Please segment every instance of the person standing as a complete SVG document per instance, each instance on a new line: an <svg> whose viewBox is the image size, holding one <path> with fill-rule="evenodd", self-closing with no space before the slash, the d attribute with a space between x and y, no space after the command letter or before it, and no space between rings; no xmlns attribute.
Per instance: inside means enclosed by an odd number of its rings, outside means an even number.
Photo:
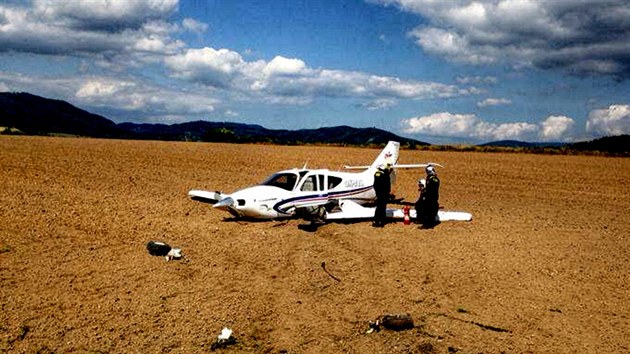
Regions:
<svg viewBox="0 0 630 354"><path fill-rule="evenodd" d="M425 168L426 174L426 185L423 190L421 197L422 201L418 216L422 225L426 228L432 228L439 222L438 218L439 202L439 193L440 181L435 170L434 166L430 165Z"/></svg>
<svg viewBox="0 0 630 354"><path fill-rule="evenodd" d="M415 204L416 216L416 223L422 224L423 217L426 206L426 196L424 192L426 185L426 179L418 179L418 198Z"/></svg>
<svg viewBox="0 0 630 354"><path fill-rule="evenodd" d="M386 219L386 208L390 195L391 190L390 169L388 165L379 165L374 175L374 188L376 196L376 207L372 227L383 227Z"/></svg>

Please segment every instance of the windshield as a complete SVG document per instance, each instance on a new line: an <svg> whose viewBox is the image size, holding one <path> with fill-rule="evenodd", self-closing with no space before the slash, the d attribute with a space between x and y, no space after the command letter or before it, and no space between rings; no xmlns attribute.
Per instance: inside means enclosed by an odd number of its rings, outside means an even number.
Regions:
<svg viewBox="0 0 630 354"><path fill-rule="evenodd" d="M265 181L261 184L263 185L279 187L288 191L292 191L294 188L298 179L298 175L295 173L278 173L271 176Z"/></svg>

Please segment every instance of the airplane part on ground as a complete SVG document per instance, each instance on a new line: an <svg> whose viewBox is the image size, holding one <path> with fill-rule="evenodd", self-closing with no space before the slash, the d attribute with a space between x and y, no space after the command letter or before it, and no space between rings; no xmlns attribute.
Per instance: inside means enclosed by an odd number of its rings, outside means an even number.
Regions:
<svg viewBox="0 0 630 354"><path fill-rule="evenodd" d="M220 192L212 192L201 190L192 190L188 193L192 200L198 201L211 204L214 204L224 198Z"/></svg>

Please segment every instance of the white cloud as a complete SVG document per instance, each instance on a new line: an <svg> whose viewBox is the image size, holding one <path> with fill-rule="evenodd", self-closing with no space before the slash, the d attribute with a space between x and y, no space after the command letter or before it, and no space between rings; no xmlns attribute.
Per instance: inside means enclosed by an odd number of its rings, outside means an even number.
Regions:
<svg viewBox="0 0 630 354"><path fill-rule="evenodd" d="M239 115L239 113L235 111L231 110L226 110L225 113L226 116L229 117L238 117Z"/></svg>
<svg viewBox="0 0 630 354"><path fill-rule="evenodd" d="M512 103L513 102L509 99L501 98L487 98L483 100L478 102L477 101L477 106L480 107L496 106L501 105L508 105Z"/></svg>
<svg viewBox="0 0 630 354"><path fill-rule="evenodd" d="M370 111L387 109L394 106L399 102L395 99L388 98L384 98L382 99L378 99L371 101L364 105L362 106L366 107L366 109Z"/></svg>
<svg viewBox="0 0 630 354"><path fill-rule="evenodd" d="M73 101L95 107L115 107L119 109L131 111L146 111L152 115L176 116L181 115L195 115L213 112L219 101L201 94L172 90L139 82L98 77L100 78L91 78L83 82L77 90Z"/></svg>
<svg viewBox="0 0 630 354"><path fill-rule="evenodd" d="M241 93L251 95L261 95L273 102L309 102L316 97L349 97L375 99L413 99L448 98L474 94L478 92L475 88L465 88L432 82L405 80L394 77L372 75L361 72L310 68L301 59L278 56L268 62L262 60L246 61L239 53L226 49L205 48L190 49L181 54L168 57L165 62L174 77L216 88L236 90Z"/></svg>
<svg viewBox="0 0 630 354"><path fill-rule="evenodd" d="M482 52L477 52L470 46L466 37L455 32L433 27L421 27L411 31L409 35L416 38L416 43L424 49L428 53L445 57L452 61L472 63L473 64L487 64L495 62L497 58Z"/></svg>
<svg viewBox="0 0 630 354"><path fill-rule="evenodd" d="M539 130L539 126L535 124L524 122L518 122L514 123L505 123L499 124L489 123L485 123L481 125L483 127L480 136L489 136L495 139L522 140L531 140Z"/></svg>
<svg viewBox="0 0 630 354"><path fill-rule="evenodd" d="M226 49L221 49L217 50L205 47L201 49L189 49L183 54L174 55L166 58L165 63L173 72L173 76L179 78L191 81L195 81L211 87L225 88L231 85L236 76L241 75L242 72L247 71L245 66L250 65L244 61L240 54Z"/></svg>
<svg viewBox="0 0 630 354"><path fill-rule="evenodd" d="M539 137L541 141L566 141L571 140L571 137L567 136L575 124L574 119L564 116L549 116L546 120L540 123L541 129L539 133Z"/></svg>
<svg viewBox="0 0 630 354"><path fill-rule="evenodd" d="M124 1L97 0L93 1L68 1L36 0L27 6L21 6L9 3L0 5L0 52L9 51L38 54L67 55L72 56L99 55L103 58L138 54L143 59L149 59L148 54L162 54L173 53L182 48L183 42L171 38L171 34L177 31L177 26L167 22L168 18L177 10L178 0Z"/></svg>
<svg viewBox="0 0 630 354"><path fill-rule="evenodd" d="M194 33L201 34L207 31L209 27L208 24L189 18L185 18L182 22L182 27L186 30Z"/></svg>
<svg viewBox="0 0 630 354"><path fill-rule="evenodd" d="M483 84L492 85L497 83L498 81L496 77L490 76L474 76L470 77L457 77L455 81L459 84Z"/></svg>
<svg viewBox="0 0 630 354"><path fill-rule="evenodd" d="M420 134L430 136L460 138L465 138L486 141L500 140L543 141L555 141L569 139L563 135L569 132L574 123L571 118L560 116L551 116L539 124L523 122L503 123L499 124L485 121L473 114L454 114L447 112L442 112L420 117L415 117L402 120L403 132L411 134Z"/></svg>
<svg viewBox="0 0 630 354"><path fill-rule="evenodd" d="M445 12L445 17L448 18L449 22L454 22L460 24L460 26L465 27L473 28L480 25L484 24L487 20L487 11L485 6L479 2L473 2L466 6L456 7L449 8Z"/></svg>
<svg viewBox="0 0 630 354"><path fill-rule="evenodd" d="M101 30L117 32L122 28L130 28L139 27L148 20L161 19L169 16L177 9L179 0L122 1L103 0L77 1L35 0L33 4L33 13L46 21L61 23L72 28Z"/></svg>
<svg viewBox="0 0 630 354"><path fill-rule="evenodd" d="M263 69L263 73L268 76L275 75L297 75L303 73L305 73L306 67L305 63L301 60L295 58L291 59L280 56L276 56L274 59L267 63Z"/></svg>
<svg viewBox="0 0 630 354"><path fill-rule="evenodd" d="M595 136L608 136L615 135L630 134L630 105L612 105L604 109L597 109L590 112L586 124L586 132Z"/></svg>
<svg viewBox="0 0 630 354"><path fill-rule="evenodd" d="M91 80L84 83L79 89L76 94L76 97L82 98L86 98L101 97L111 96L117 93L126 86L133 86L132 84L125 82L115 82L111 80Z"/></svg>
<svg viewBox="0 0 630 354"><path fill-rule="evenodd" d="M0 92L9 92L10 90L8 85L3 82L0 81Z"/></svg>
<svg viewBox="0 0 630 354"><path fill-rule="evenodd" d="M475 115L471 114L452 114L447 112L443 112L426 116L407 119L403 120L404 131L407 133L415 133L436 136L443 136L458 137L467 136L475 133L477 124L481 123Z"/></svg>
<svg viewBox="0 0 630 354"><path fill-rule="evenodd" d="M453 61L476 64L505 63L518 67L533 66L544 69L560 69L573 74L610 75L626 78L630 75L630 40L630 3L626 0L594 0L572 1L534 0L488 0L466 1L461 0L447 1L423 0L370 0L377 3L396 6L405 11L418 14L425 18L425 25L411 30L409 34L424 51L430 54L441 56Z"/></svg>
<svg viewBox="0 0 630 354"><path fill-rule="evenodd" d="M221 105L221 101L203 90L197 90L193 92L156 85L146 82L127 78L123 79L109 76L74 76L70 78L38 76L34 75L29 76L0 71L0 82L4 82L13 90L19 92L27 92L44 97L65 100L86 110L120 121L152 121L159 122L161 117L171 120L179 117L179 121L207 118L208 115L216 111Z"/></svg>

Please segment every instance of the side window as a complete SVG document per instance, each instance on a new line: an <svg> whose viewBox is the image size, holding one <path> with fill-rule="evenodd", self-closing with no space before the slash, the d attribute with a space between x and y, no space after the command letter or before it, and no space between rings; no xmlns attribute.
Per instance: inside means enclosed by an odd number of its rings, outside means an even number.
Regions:
<svg viewBox="0 0 630 354"><path fill-rule="evenodd" d="M338 177L334 176L328 176L328 188L329 190L334 188L339 185L342 181L342 179Z"/></svg>
<svg viewBox="0 0 630 354"><path fill-rule="evenodd" d="M307 177L306 177L302 185L301 190L302 191L315 191L316 187L316 176L312 175Z"/></svg>

